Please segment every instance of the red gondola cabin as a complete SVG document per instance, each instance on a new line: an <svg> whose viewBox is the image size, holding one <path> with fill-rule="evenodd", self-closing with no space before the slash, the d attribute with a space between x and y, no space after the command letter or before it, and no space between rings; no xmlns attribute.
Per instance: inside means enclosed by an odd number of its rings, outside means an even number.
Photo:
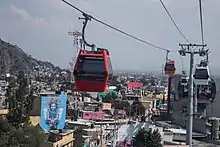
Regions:
<svg viewBox="0 0 220 147"><path fill-rule="evenodd" d="M74 75L76 86L76 91L87 92L107 92L108 90L108 83L112 78L113 72L111 63L109 53L107 49L97 49L97 51L92 51L80 50L74 69Z"/></svg>
<svg viewBox="0 0 220 147"><path fill-rule="evenodd" d="M167 61L164 68L165 74L170 76L175 74L176 69L175 66L175 62L173 61Z"/></svg>

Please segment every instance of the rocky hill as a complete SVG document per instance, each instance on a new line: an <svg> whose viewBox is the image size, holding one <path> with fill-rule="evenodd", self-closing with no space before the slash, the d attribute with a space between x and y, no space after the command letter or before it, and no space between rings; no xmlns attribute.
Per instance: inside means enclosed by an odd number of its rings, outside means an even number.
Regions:
<svg viewBox="0 0 220 147"><path fill-rule="evenodd" d="M26 54L22 49L17 46L6 42L0 39L0 73L2 74L9 73L14 74L18 72L20 70L18 69L23 69L25 72L30 73L34 72L35 70L39 70L39 68L40 68L48 69L56 73L59 73L63 70L60 68L55 66L51 63L50 62L40 61L34 58L30 55Z"/></svg>

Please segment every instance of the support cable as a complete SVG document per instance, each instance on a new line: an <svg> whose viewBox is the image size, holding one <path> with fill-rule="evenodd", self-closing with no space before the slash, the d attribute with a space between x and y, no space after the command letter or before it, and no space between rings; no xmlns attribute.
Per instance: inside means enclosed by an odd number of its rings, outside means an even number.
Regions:
<svg viewBox="0 0 220 147"><path fill-rule="evenodd" d="M199 8L200 22L201 37L202 45L206 44L205 43L204 38L204 34L203 19L202 6L202 2L203 1L199 0ZM201 61L200 65L201 64L205 66L207 66L209 62L209 56L208 58L209 54L209 49L208 49L205 51L204 48L201 49L206 52L205 53L206 59L202 61Z"/></svg>
<svg viewBox="0 0 220 147"><path fill-rule="evenodd" d="M168 10L162 0L160 0L161 3L166 12L175 26L178 31L185 40L186 41L189 43L191 42L187 39L178 26L175 22Z"/></svg>
<svg viewBox="0 0 220 147"><path fill-rule="evenodd" d="M203 22L203 17L202 8L202 4L201 0L199 0L199 7L200 19L201 33L202 45L204 45L204 35Z"/></svg>
<svg viewBox="0 0 220 147"><path fill-rule="evenodd" d="M65 3L71 7L75 9L80 12L85 16L85 15L89 17L89 18L94 20L116 31L127 36L136 40L143 43L156 48L157 49L162 50L167 52L168 50L169 52L172 50L167 49L151 43L139 38L128 33L109 24L102 21L101 20L94 17L86 13L80 9L70 3L65 0L61 0Z"/></svg>

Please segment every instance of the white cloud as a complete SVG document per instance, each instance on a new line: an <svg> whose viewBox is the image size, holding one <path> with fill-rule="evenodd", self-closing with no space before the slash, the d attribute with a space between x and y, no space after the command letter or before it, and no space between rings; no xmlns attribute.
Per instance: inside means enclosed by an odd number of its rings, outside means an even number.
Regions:
<svg viewBox="0 0 220 147"><path fill-rule="evenodd" d="M32 17L25 9L19 8L15 6L12 4L10 7L10 11L15 14L16 17L20 17L21 19L21 21L32 21L34 23L39 24L43 24L45 23L45 19L41 17Z"/></svg>
<svg viewBox="0 0 220 147"><path fill-rule="evenodd" d="M20 9L16 7L13 5L11 5L10 10L14 13L18 15L24 19L27 20L32 20L32 18L24 9Z"/></svg>

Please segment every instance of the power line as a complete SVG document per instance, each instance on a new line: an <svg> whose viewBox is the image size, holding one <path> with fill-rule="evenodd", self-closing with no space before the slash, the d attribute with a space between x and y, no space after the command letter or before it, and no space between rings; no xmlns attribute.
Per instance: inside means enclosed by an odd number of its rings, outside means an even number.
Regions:
<svg viewBox="0 0 220 147"><path fill-rule="evenodd" d="M191 42L187 39L178 26L175 22L168 10L162 0L160 0L161 3L166 12L175 26L178 31L185 40L189 43Z"/></svg>
<svg viewBox="0 0 220 147"><path fill-rule="evenodd" d="M202 44L204 45L204 34L203 23L203 19L202 8L202 4L201 0L199 0L199 7L200 19L201 33Z"/></svg>
<svg viewBox="0 0 220 147"><path fill-rule="evenodd" d="M73 8L82 13L88 16L92 19L110 28L127 36L143 43L156 48L164 51L169 51L170 53L170 50L165 48L163 48L161 47L146 41L130 34L126 32L111 25L102 21L101 20L94 17L86 13L80 9L70 3L65 0L62 0L62 1Z"/></svg>

